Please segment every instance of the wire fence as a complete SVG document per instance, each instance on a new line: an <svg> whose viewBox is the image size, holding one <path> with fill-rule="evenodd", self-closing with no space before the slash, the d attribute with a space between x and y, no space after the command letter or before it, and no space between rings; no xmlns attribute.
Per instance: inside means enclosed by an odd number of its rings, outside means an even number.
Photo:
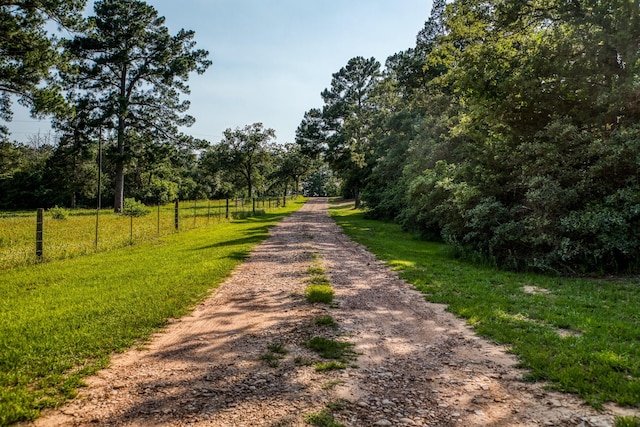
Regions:
<svg viewBox="0 0 640 427"><path fill-rule="evenodd" d="M38 212L0 213L0 269L5 270L41 262L70 258L91 253L108 251L182 231L218 224L222 222L272 211L287 203L288 199L280 198L266 198L244 199L236 199L183 201L159 206L148 207L149 214L138 217L122 215L109 210L82 209L70 210L66 219L54 219L52 212L40 210L40 218Z"/></svg>

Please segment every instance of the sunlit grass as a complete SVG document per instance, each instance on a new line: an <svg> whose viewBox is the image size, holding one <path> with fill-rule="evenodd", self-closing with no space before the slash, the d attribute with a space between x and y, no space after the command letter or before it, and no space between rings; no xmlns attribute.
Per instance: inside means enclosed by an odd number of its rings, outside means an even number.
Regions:
<svg viewBox="0 0 640 427"><path fill-rule="evenodd" d="M150 240L158 237L175 233L175 205L171 203L160 207L149 207L149 215L134 218L132 223L129 217L116 214L107 208L98 212L98 241L96 246L96 210L86 209L69 210L70 216L65 220L55 220L47 210L44 216L44 246L43 261L60 260L93 253L107 251ZM8 269L36 263L35 247L36 210L29 212L0 212L0 270ZM182 231L209 226L226 221L226 200L201 200L197 201L180 202L178 210L179 214L178 229ZM247 216L253 212L253 205L248 201L244 204L239 200L230 200L229 218L237 218ZM259 213L269 210L269 202L260 200L255 207ZM271 209L275 209L274 202Z"/></svg>
<svg viewBox="0 0 640 427"><path fill-rule="evenodd" d="M352 238L365 245L381 259L400 272L402 278L415 285L430 301L448 304L448 310L466 319L479 334L507 346L521 361L521 365L529 369L528 380L547 380L552 388L577 394L597 408L607 401L633 407L640 407L640 280L636 278L622 278L613 280L564 278L506 272L452 258L450 250L443 244L421 241L402 231L397 224L363 219L362 211L353 210L352 205L332 208L332 216Z"/></svg>
<svg viewBox="0 0 640 427"><path fill-rule="evenodd" d="M301 200L268 214L180 233L112 251L0 272L0 414L0 425L36 417L40 409L55 406L73 396L83 377L106 365L112 353L123 350L148 338L152 332L165 325L168 319L182 316L226 278L232 269L246 257L252 247L267 237L269 228L285 216L303 205Z"/></svg>

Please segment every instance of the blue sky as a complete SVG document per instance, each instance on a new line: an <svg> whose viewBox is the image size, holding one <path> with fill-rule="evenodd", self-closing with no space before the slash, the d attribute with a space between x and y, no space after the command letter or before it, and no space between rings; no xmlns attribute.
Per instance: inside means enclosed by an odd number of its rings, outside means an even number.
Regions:
<svg viewBox="0 0 640 427"><path fill-rule="evenodd" d="M415 45L415 37L428 17L432 0L149 0L162 16L173 35L181 28L194 30L197 47L208 50L213 64L205 74L191 76L190 114L196 118L196 123L185 132L213 143L220 142L224 130L258 122L276 130L277 142L294 142L296 129L307 109L322 106L321 91L330 85L332 76L354 56L374 57L383 64L388 56ZM25 141L30 134L47 133L48 124L30 119L25 111L17 108L11 128L13 140Z"/></svg>

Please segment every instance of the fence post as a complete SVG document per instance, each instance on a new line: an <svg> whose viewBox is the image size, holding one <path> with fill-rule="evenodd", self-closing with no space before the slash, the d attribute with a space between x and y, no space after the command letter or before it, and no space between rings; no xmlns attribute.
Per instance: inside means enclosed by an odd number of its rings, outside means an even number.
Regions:
<svg viewBox="0 0 640 427"><path fill-rule="evenodd" d="M174 219L175 226L175 230L178 231L179 229L179 201L177 198L175 201L175 221Z"/></svg>
<svg viewBox="0 0 640 427"><path fill-rule="evenodd" d="M255 217L256 205L256 200L254 197L252 201L253 202L252 209L252 213Z"/></svg>
<svg viewBox="0 0 640 427"><path fill-rule="evenodd" d="M160 202L158 202L157 209L157 236L160 236Z"/></svg>
<svg viewBox="0 0 640 427"><path fill-rule="evenodd" d="M95 231L94 250L97 251L98 249L98 245L99 239L98 241L99 235L99 216L100 208L97 208L96 211L96 216Z"/></svg>
<svg viewBox="0 0 640 427"><path fill-rule="evenodd" d="M197 201L198 200L194 199L194 229L196 226L196 219L197 205Z"/></svg>
<svg viewBox="0 0 640 427"><path fill-rule="evenodd" d="M43 254L43 225L44 209L42 208L37 209L36 232L36 255L37 261L41 261Z"/></svg>
<svg viewBox="0 0 640 427"><path fill-rule="evenodd" d="M227 197L226 202L226 210L225 219L229 219L229 200Z"/></svg>
<svg viewBox="0 0 640 427"><path fill-rule="evenodd" d="M207 225L209 224L211 212L211 201L212 200L208 199L208 203L207 218Z"/></svg>

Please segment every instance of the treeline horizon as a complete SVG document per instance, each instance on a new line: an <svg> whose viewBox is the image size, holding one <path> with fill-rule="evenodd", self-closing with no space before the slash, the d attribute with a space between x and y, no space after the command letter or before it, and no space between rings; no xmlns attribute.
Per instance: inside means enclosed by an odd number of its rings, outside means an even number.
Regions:
<svg viewBox="0 0 640 427"><path fill-rule="evenodd" d="M374 58L355 57L332 77L331 86L322 93L323 106L308 110L296 133L304 154L325 159L343 181L345 194L362 204L370 217L395 221L424 238L442 240L454 246L460 254L509 269L541 271L554 274L637 273L640 266L640 53L640 9L636 1L605 2L596 0L547 1L435 0L430 18L418 35L415 46L389 57L384 67Z"/></svg>

